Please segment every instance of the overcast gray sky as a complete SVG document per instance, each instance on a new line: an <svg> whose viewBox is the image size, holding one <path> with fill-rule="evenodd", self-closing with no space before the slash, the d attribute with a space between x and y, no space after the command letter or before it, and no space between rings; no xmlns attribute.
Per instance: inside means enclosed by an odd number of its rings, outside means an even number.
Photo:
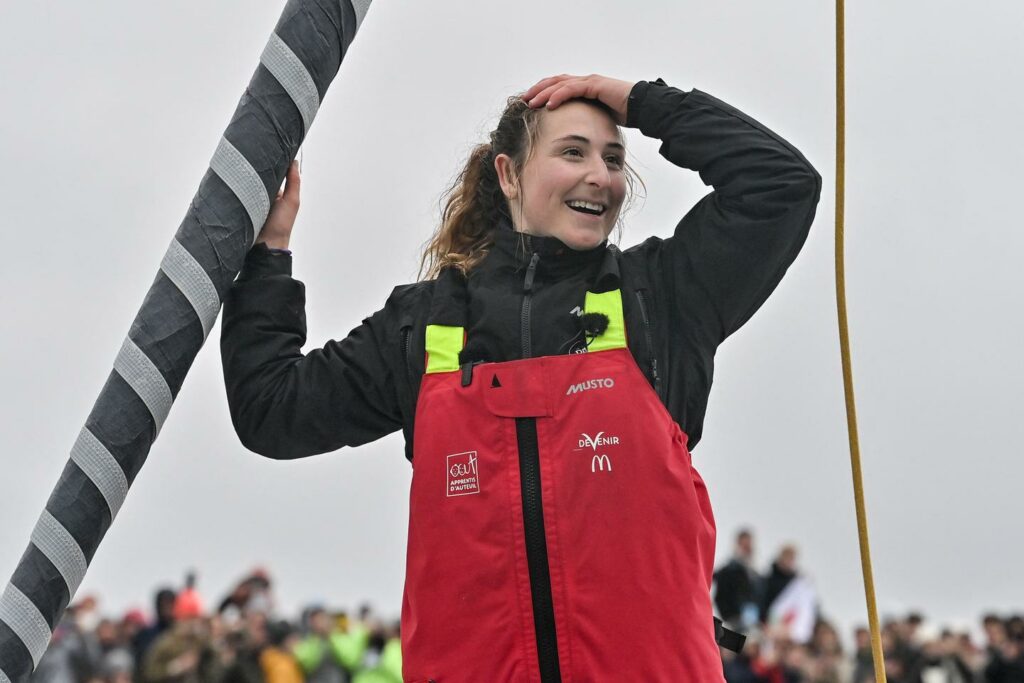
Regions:
<svg viewBox="0 0 1024 683"><path fill-rule="evenodd" d="M794 541L821 594L824 611L847 625L864 618L837 342L833 281L834 141L834 18L830 2L552 1L376 0L304 144L303 204L293 243L296 276L307 283L311 346L341 336L382 305L393 285L414 280L419 248L437 220L437 199L471 146L486 134L505 97L552 73L599 73L630 80L662 78L681 89L700 88L747 112L797 146L826 178L816 220L803 252L767 305L720 350L703 440L694 461L707 481L719 524L721 558L739 525L753 526L763 564L783 541ZM879 604L883 613L918 608L939 619L974 622L983 609L1024 609L1021 481L1024 393L1020 204L1024 3L851 3L847 16L848 284L863 455ZM283 0L39 2L0 5L1 158L3 331L0 346L0 583L12 572L124 337L284 5ZM409 475L399 434L358 449L282 464L246 452L232 432L222 385L217 328L197 360L162 432L78 593L97 592L108 611L149 604L153 588L195 566L210 602L256 563L270 567L285 611L315 599L346 607L365 599L394 617L401 607ZM679 217L707 191L696 175L657 156L658 142L628 131L628 145L649 192L647 202L628 216L622 247L671 231Z"/></svg>

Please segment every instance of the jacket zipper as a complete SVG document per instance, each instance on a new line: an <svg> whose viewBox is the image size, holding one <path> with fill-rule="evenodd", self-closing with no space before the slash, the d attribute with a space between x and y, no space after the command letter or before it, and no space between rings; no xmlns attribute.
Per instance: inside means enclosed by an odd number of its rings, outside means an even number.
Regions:
<svg viewBox="0 0 1024 683"><path fill-rule="evenodd" d="M530 358L532 354L532 344L530 322L530 312L532 300L532 288L538 262L540 256L538 252L534 252L528 266L524 281L524 290L521 314L521 341L523 358Z"/></svg>
<svg viewBox="0 0 1024 683"><path fill-rule="evenodd" d="M410 355L410 346L411 326L406 326L401 329L401 349L406 375L406 380L411 389L412 385L413 369L412 361Z"/></svg>
<svg viewBox="0 0 1024 683"><path fill-rule="evenodd" d="M531 590L533 612L541 683L560 683L560 673L542 503L538 441L535 418L516 418L516 431L518 444L525 541ZM533 283L540 253L534 252L529 263L524 282L524 289L521 313L521 341L523 358L532 358L530 319Z"/></svg>
<svg viewBox="0 0 1024 683"><path fill-rule="evenodd" d="M658 371L657 359L654 348L650 322L647 311L646 298L644 294L644 290L636 290L636 295L641 313L650 362L650 372L656 394L661 397L660 377Z"/></svg>

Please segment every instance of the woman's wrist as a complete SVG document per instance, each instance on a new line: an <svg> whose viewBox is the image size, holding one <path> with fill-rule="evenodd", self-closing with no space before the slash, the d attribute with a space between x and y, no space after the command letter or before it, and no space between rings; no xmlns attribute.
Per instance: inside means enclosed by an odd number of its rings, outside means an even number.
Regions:
<svg viewBox="0 0 1024 683"><path fill-rule="evenodd" d="M290 241L288 235L283 237L270 237L257 240L257 244L262 243L272 250L279 250L288 251Z"/></svg>

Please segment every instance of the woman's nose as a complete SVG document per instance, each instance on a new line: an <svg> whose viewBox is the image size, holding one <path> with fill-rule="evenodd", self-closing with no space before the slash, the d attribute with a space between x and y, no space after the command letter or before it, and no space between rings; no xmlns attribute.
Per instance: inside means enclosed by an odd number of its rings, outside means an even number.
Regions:
<svg viewBox="0 0 1024 683"><path fill-rule="evenodd" d="M609 185L611 176L606 164L602 158L595 160L591 160L588 164L585 180L590 184L600 187L605 187Z"/></svg>

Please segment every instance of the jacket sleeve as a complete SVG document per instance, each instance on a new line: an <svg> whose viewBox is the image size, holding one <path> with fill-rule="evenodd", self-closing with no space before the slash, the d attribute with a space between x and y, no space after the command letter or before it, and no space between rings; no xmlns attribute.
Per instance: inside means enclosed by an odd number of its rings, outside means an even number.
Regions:
<svg viewBox="0 0 1024 683"><path fill-rule="evenodd" d="M697 318L715 343L719 343L747 321L773 291L805 241L820 195L821 177L799 151L763 125L729 105L697 89L685 93L658 80L654 82L641 81L634 86L629 100L627 125L638 128L646 136L661 139L660 154L677 166L697 171L704 184L714 186L679 222L672 236L662 244L664 276L677 308Z"/></svg>
<svg viewBox="0 0 1024 683"><path fill-rule="evenodd" d="M227 396L233 424L242 444L254 452L275 459L298 458L370 442L402 427L393 374L386 360L389 340L397 338L389 305L368 318L340 341L331 340L322 347L303 355L301 350L306 341L305 300L304 285L291 277L291 257L289 253L273 252L261 244L252 250L239 277L225 297L221 339L221 351Z"/></svg>

